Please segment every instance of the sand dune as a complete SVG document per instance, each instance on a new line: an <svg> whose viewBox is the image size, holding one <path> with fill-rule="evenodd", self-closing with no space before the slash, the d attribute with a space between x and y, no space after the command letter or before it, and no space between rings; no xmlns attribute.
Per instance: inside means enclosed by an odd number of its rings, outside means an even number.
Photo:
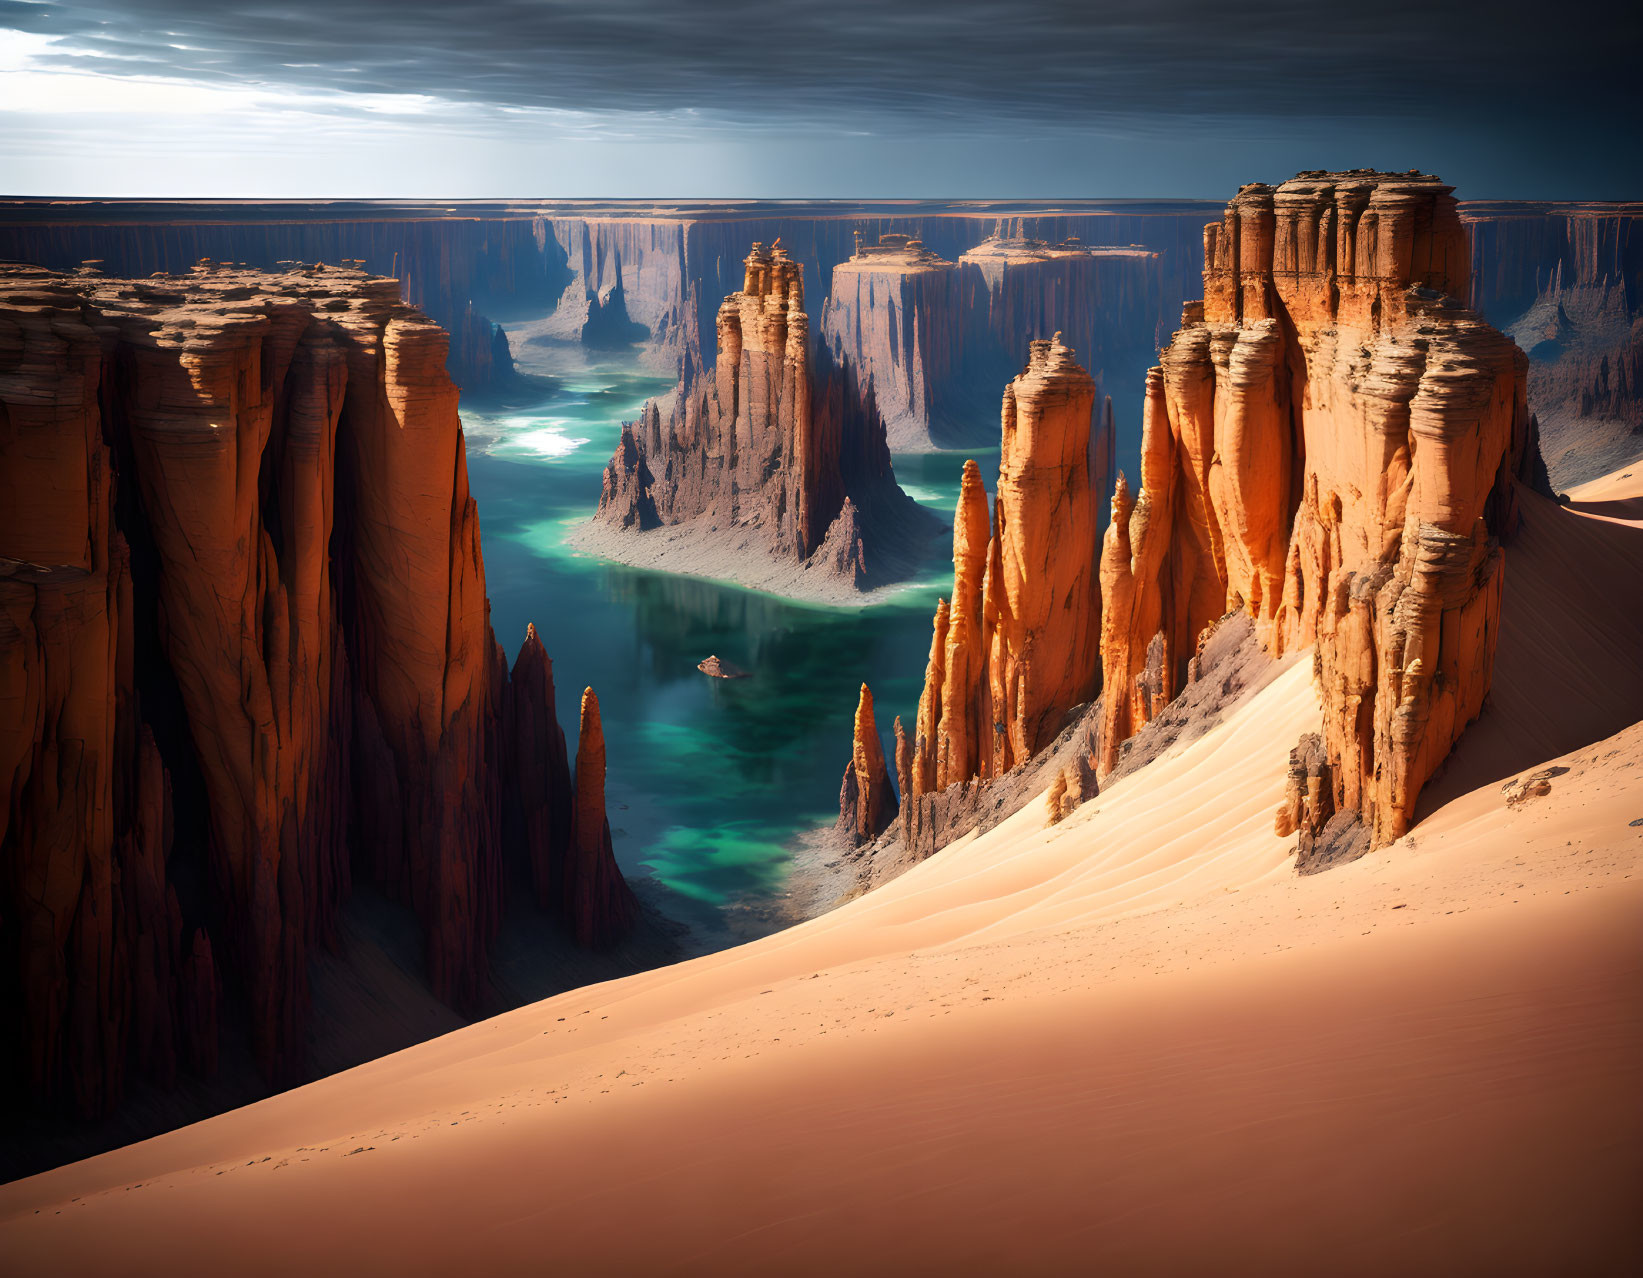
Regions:
<svg viewBox="0 0 1643 1278"><path fill-rule="evenodd" d="M1143 1272L1636 1272L1643 1248L1643 825L1643 725L1638 724L1639 525L1616 516L1532 502L1522 548L1514 546L1490 734L1440 781L1451 790L1401 843L1327 874L1297 879L1271 826L1289 747L1319 716L1303 659L1204 737L1123 780L1050 830L1038 803L834 913L754 944L540 1003L147 1143L0 1189L0 1253L16 1273L348 1272L790 1273ZM1507 808L1500 781L1561 755L1550 795ZM1619 480L1593 501L1630 501L1643 491Z"/></svg>

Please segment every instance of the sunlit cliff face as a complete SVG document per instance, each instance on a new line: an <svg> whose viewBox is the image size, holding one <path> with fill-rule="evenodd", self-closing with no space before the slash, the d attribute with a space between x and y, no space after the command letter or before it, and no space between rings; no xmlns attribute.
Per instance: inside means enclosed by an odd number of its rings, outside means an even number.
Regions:
<svg viewBox="0 0 1643 1278"><path fill-rule="evenodd" d="M1568 197L1623 194L1643 176L1643 158L1621 141L1641 93L1627 63L1643 20L1614 0L1589 2L1586 20L1551 23L1531 0L1509 0L1484 19L1466 5L1394 0L1371 13L1265 0L1231 8L1198 1L998 5L914 1L889 10L867 0L764 6L755 21L729 0L681 6L638 0L605 6L477 0L456 11L430 0L291 0L252 8L193 0L0 0L0 184L10 193L239 196L939 196L1214 195L1254 172L1319 167L1348 152L1361 163L1434 168L1476 195Z"/></svg>

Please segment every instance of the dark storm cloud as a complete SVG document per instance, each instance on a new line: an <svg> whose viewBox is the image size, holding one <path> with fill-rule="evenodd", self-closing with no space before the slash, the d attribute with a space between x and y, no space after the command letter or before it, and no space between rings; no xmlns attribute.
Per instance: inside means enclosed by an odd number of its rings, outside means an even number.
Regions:
<svg viewBox="0 0 1643 1278"><path fill-rule="evenodd" d="M425 94L486 107L689 113L742 127L942 121L947 128L1008 129L1027 121L1085 127L1105 121L1172 129L1193 119L1398 118L1439 115L1451 123L1556 125L1573 118L1637 117L1638 5L1510 0L1474 5L1397 0L1313 4L1286 0L1117 0L1111 3L937 3L932 0L678 1L658 0L80 0L40 3L0 0L0 26L63 37L36 65L336 92Z"/></svg>

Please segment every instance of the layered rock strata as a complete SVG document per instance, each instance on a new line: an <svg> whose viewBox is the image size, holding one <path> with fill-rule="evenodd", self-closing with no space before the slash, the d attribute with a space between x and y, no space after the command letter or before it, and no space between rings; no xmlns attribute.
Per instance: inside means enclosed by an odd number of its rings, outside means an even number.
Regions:
<svg viewBox="0 0 1643 1278"><path fill-rule="evenodd" d="M1125 745L1115 770L1098 779L1095 765L1100 733L1100 700L1066 716L1066 727L1031 758L998 778L975 778L911 800L912 739L904 729L895 736L903 802L898 819L882 837L845 854L858 886L864 890L883 884L961 837L987 831L1029 807L1042 810L1046 824L1055 824L1109 785L1208 732L1247 697L1280 675L1284 667L1262 650L1248 616L1238 612L1211 627L1180 694Z"/></svg>
<svg viewBox="0 0 1643 1278"><path fill-rule="evenodd" d="M402 300L420 309L451 334L446 368L458 385L471 392L505 383L512 369L505 335L481 312L535 305L549 311L565 288L569 272L557 243L547 252L540 218L451 216L448 208L429 207L411 215L392 204L369 204L344 213L335 203L250 205L151 203L73 205L55 202L48 206L21 203L0 209L0 257L66 270L93 258L109 275L136 278L159 272L184 273L202 260L274 272L305 263L363 267L399 280Z"/></svg>
<svg viewBox="0 0 1643 1278"><path fill-rule="evenodd" d="M636 534L665 525L691 525L704 531L753 534L774 557L811 565L862 588L889 580L898 534L926 519L895 483L882 421L853 370L813 354L800 271L780 247L755 244L745 261L744 288L726 298L717 317L717 359L711 376L687 376L666 400L647 403L638 422L624 427L616 453L604 474L598 519Z"/></svg>
<svg viewBox="0 0 1643 1278"><path fill-rule="evenodd" d="M897 764L901 776L904 836L916 838L926 797L973 780L999 777L1029 758L1060 732L1069 710L1092 699L1098 689L1101 598L1095 564L1101 493L1111 455L1111 411L1091 444L1096 385L1057 336L1031 343L1028 366L1006 387L1001 408L1001 459L991 520L979 468L973 460L965 464L954 524L952 595L938 603L926 676L912 741L898 725Z"/></svg>
<svg viewBox="0 0 1643 1278"><path fill-rule="evenodd" d="M1101 562L1105 596L1103 769L1112 767L1119 744L1176 694L1208 622L1233 609L1249 612L1270 652L1315 645L1324 710L1323 754L1296 774L1300 790L1328 785L1328 802L1299 793L1287 798L1279 830L1316 829L1343 812L1364 823L1375 846L1406 830L1419 790L1481 707L1492 665L1503 569L1499 540L1513 528L1513 481L1532 463L1534 427L1525 402L1525 358L1512 342L1452 299L1467 294L1468 247L1449 188L1424 175L1306 173L1277 187L1246 186L1205 234L1205 301L1192 306L1148 381L1139 493L1120 480Z"/></svg>
<svg viewBox="0 0 1643 1278"><path fill-rule="evenodd" d="M1468 245L1449 188L1424 174L1306 173L1278 187L1247 186L1205 233L1204 301L1184 307L1183 323L1146 379L1139 488L1120 475L1099 557L1100 707L1090 746L1051 777L1050 820L1060 819L1106 775L1134 764L1126 745L1199 677L1207 635L1229 632L1220 619L1241 613L1269 655L1314 648L1324 712L1322 733L1297 747L1277 830L1300 835L1302 869L1322 869L1403 834L1421 789L1481 707L1489 687L1504 571L1502 543L1515 530L1517 485L1541 482L1536 423L1526 404L1524 352L1454 299L1467 293ZM1043 746L1043 733L1011 732L1012 715L1000 714L999 633L1009 628L991 604L1008 560L989 547L982 592L989 677L980 692L994 752L970 754L971 720L950 713L974 687L969 628L954 622L974 596L974 473L958 505L954 602L938 606L927 681L913 737L897 726L897 761L904 792L900 839L926 855L957 830L951 815L975 810L988 780ZM1026 598L1059 580L1047 566L1017 579ZM1060 687L1046 705L1064 707L1074 690ZM1014 524L1006 506L993 534ZM1098 469L1093 443L1086 470Z"/></svg>
<svg viewBox="0 0 1643 1278"><path fill-rule="evenodd" d="M113 1107L129 1064L165 1082L177 1064L210 1065L223 1002L248 1026L255 1057L269 1078L287 1082L303 1072L309 953L330 940L352 876L363 875L411 903L422 923L429 982L443 999L471 1003L481 991L502 904L505 794L539 877L550 880L567 786L545 655L530 635L512 686L490 628L477 520L443 331L400 300L396 280L318 267L273 275L203 265L187 276L131 280L0 267L0 813L6 1013L21 1070L38 1093L69 1093L87 1113Z"/></svg>
<svg viewBox="0 0 1643 1278"><path fill-rule="evenodd" d="M855 715L852 756L844 771L841 787L839 827L854 847L870 843L895 821L899 808L897 796L892 787L887 763L875 721L873 697L867 685L863 683Z"/></svg>

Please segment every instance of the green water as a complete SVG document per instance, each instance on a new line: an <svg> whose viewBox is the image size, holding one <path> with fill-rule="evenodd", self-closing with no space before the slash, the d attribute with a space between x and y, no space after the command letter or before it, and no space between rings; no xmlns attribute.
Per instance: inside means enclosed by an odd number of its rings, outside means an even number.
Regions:
<svg viewBox="0 0 1643 1278"><path fill-rule="evenodd" d="M602 469L616 445L622 421L634 419L644 399L670 388L624 354L581 365L509 406L464 404L472 490L479 504L493 624L512 661L528 622L535 623L554 662L559 714L574 748L575 710L582 687L592 685L599 695L609 759L607 798L616 854L626 874L656 879L694 922L780 895L796 838L834 820L860 683L871 685L888 754L895 714L911 722L922 683L935 601L951 587L951 565L945 538L915 583L888 602L862 609L803 605L737 587L612 564L564 546L565 531L590 516L597 506ZM965 455L897 457L897 477L911 495L951 521ZM712 652L750 672L745 680L711 680L695 667ZM996 453L978 458L987 477L996 474Z"/></svg>

